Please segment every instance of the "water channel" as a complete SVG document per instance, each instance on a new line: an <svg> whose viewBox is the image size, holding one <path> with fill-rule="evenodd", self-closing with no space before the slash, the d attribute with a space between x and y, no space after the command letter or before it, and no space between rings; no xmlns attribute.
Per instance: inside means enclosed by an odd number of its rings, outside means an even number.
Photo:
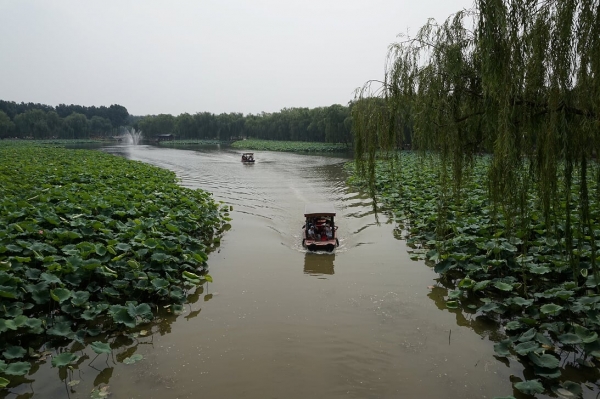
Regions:
<svg viewBox="0 0 600 399"><path fill-rule="evenodd" d="M219 248L208 256L209 271L214 281L196 291L183 314L165 317L150 328L150 334L127 340L124 352L111 356L103 355L87 366L95 354L88 350L90 357L62 386L56 384L56 370L31 384L38 397L88 398L94 385L108 384L113 398L262 398L489 398L519 394L512 389L511 374L523 378L520 364L494 358L493 341L497 340L498 328L493 323L444 306L445 289L435 281L437 276L423 261L411 261L405 242L394 235L395 226L383 215L374 216L369 199L345 185L344 157L255 152L256 164L241 164L239 152L226 148L169 149L143 145L135 146L120 145L102 148L107 152L174 170L183 186L211 191L215 199L233 206L231 228L223 237ZM300 244L304 204L308 202L333 202L338 212L340 247L332 254L307 253ZM122 364L122 358L138 352L144 359L132 365ZM82 380L76 388L64 388L69 379Z"/></svg>

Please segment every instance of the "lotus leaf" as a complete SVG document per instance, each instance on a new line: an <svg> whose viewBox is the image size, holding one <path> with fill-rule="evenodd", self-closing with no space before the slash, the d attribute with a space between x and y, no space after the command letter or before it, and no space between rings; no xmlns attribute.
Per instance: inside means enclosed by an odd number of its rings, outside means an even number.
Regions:
<svg viewBox="0 0 600 399"><path fill-rule="evenodd" d="M0 319L0 333L6 332L8 330L16 330L17 328L13 320Z"/></svg>
<svg viewBox="0 0 600 399"><path fill-rule="evenodd" d="M7 368L3 371L4 374L18 376L22 376L27 374L31 368L31 364L28 362L13 362L15 363L10 363Z"/></svg>
<svg viewBox="0 0 600 399"><path fill-rule="evenodd" d="M523 333L519 336L518 341L523 342L530 341L535 337L536 333L537 332L535 328L531 328Z"/></svg>
<svg viewBox="0 0 600 399"><path fill-rule="evenodd" d="M510 304L514 304L520 306L526 306L524 307L530 306L533 304L533 300L531 299L527 299L520 297L511 297L513 298L509 298L506 302Z"/></svg>
<svg viewBox="0 0 600 399"><path fill-rule="evenodd" d="M540 266L532 265L529 267L529 271L532 273L541 275L544 274L548 273L552 270L549 267L545 266Z"/></svg>
<svg viewBox="0 0 600 399"><path fill-rule="evenodd" d="M56 367L67 366L77 361L80 358L77 354L65 352L53 357L51 362L52 366Z"/></svg>
<svg viewBox="0 0 600 399"><path fill-rule="evenodd" d="M50 295L52 299L60 303L61 303L70 298L72 294L70 290L62 288L58 288L50 291Z"/></svg>
<svg viewBox="0 0 600 399"><path fill-rule="evenodd" d="M91 347L95 353L99 354L104 353L111 353L112 351L109 344L108 343L104 343L97 341L96 341L91 344Z"/></svg>
<svg viewBox="0 0 600 399"><path fill-rule="evenodd" d="M522 324L518 321L510 321L505 325L505 329L510 331L511 330L516 330L521 328L522 326Z"/></svg>
<svg viewBox="0 0 600 399"><path fill-rule="evenodd" d="M582 389L580 384L570 381L564 381L561 385L557 387L553 387L551 390L559 396L565 398L572 398L579 397L582 393Z"/></svg>
<svg viewBox="0 0 600 399"><path fill-rule="evenodd" d="M595 332L587 329L587 328L578 325L576 326L575 327L575 333L580 337L582 342L585 343L591 343L597 341L599 335Z"/></svg>
<svg viewBox="0 0 600 399"><path fill-rule="evenodd" d="M5 359L11 359L22 358L27 352L25 349L19 346L10 346L2 353Z"/></svg>
<svg viewBox="0 0 600 399"><path fill-rule="evenodd" d="M53 284L60 284L62 283L59 277L53 274L49 273L42 273L40 277L42 280L48 283Z"/></svg>
<svg viewBox="0 0 600 399"><path fill-rule="evenodd" d="M564 308L560 306L555 304L547 304L542 306L541 307L540 309L542 313L547 314L557 315Z"/></svg>
<svg viewBox="0 0 600 399"><path fill-rule="evenodd" d="M515 388L522 392L526 394L533 395L537 393L543 393L544 391L543 385L538 381L540 380L529 380L522 382L518 382L514 384Z"/></svg>
<svg viewBox="0 0 600 399"><path fill-rule="evenodd" d="M0 285L0 297L10 298L15 299L13 298L17 298L18 294L16 287L12 286L6 286Z"/></svg>
<svg viewBox="0 0 600 399"><path fill-rule="evenodd" d="M494 344L494 350L497 355L501 357L506 357L510 355L510 347L512 343L510 339L506 339L506 340L501 341L498 343Z"/></svg>
<svg viewBox="0 0 600 399"><path fill-rule="evenodd" d="M131 316L128 312L127 308L123 307L120 307L116 312L112 312L113 319L115 322L123 324L128 327L132 328L136 326L137 324L135 318ZM114 306L110 308L114 308L116 306Z"/></svg>
<svg viewBox="0 0 600 399"><path fill-rule="evenodd" d="M560 368L550 369L545 368L534 365L534 373L538 376L550 379L553 379L560 378L561 374L561 372Z"/></svg>
<svg viewBox="0 0 600 399"><path fill-rule="evenodd" d="M559 363L559 359L554 356L550 354L537 355L537 354L532 352L528 354L529 359L536 365L543 368L553 369L558 367Z"/></svg>
<svg viewBox="0 0 600 399"><path fill-rule="evenodd" d="M553 346L553 342L551 340L541 333L537 332L535 336L535 340L539 343L546 346L551 347Z"/></svg>
<svg viewBox="0 0 600 399"><path fill-rule="evenodd" d="M59 336L69 338L73 338L74 334L75 333L71 330L71 326L72 324L73 323L64 321L65 322L58 322L54 324L51 328L47 329L47 333L51 335Z"/></svg>
<svg viewBox="0 0 600 399"><path fill-rule="evenodd" d="M158 289L164 288L168 286L169 284L167 280L160 278L156 278L151 281L151 282L154 287Z"/></svg>
<svg viewBox="0 0 600 399"><path fill-rule="evenodd" d="M528 341L520 343L514 347L515 352L523 356L527 355L529 353L534 351L539 348L539 344L537 342L531 341Z"/></svg>
<svg viewBox="0 0 600 399"><path fill-rule="evenodd" d="M5 388L10 382L10 381L4 378L0 377L0 388Z"/></svg>
<svg viewBox="0 0 600 399"><path fill-rule="evenodd" d="M85 305L88 301L90 296L90 293L86 291L75 291L77 292L73 292L71 303L76 306L81 306Z"/></svg>
<svg viewBox="0 0 600 399"><path fill-rule="evenodd" d="M130 357L125 358L123 361L124 364L133 364L143 359L143 356L140 354L135 354Z"/></svg>

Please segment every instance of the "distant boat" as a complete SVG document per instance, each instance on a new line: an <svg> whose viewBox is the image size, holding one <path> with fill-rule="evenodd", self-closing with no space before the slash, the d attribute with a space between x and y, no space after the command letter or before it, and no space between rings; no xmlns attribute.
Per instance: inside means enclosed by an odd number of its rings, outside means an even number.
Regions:
<svg viewBox="0 0 600 399"><path fill-rule="evenodd" d="M334 206L330 203L318 204L320 203L310 203L305 206L304 216L306 221L302 229L302 245L309 250L314 251L325 251L330 252L340 245L337 236L337 227L334 220L336 213Z"/></svg>
<svg viewBox="0 0 600 399"><path fill-rule="evenodd" d="M243 153L242 156L241 161L244 163L254 163L255 161L254 157L254 153Z"/></svg>

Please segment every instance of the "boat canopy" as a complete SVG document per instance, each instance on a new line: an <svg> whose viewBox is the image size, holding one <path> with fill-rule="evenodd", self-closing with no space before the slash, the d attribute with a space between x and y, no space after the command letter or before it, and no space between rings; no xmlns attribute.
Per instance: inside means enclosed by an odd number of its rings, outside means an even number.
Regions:
<svg viewBox="0 0 600 399"><path fill-rule="evenodd" d="M332 216L336 216L336 212L334 207L332 203L310 203L305 205L304 217Z"/></svg>
<svg viewBox="0 0 600 399"><path fill-rule="evenodd" d="M253 155L253 153L247 152L246 153L242 153L242 155L247 155L245 156L252 155Z"/></svg>

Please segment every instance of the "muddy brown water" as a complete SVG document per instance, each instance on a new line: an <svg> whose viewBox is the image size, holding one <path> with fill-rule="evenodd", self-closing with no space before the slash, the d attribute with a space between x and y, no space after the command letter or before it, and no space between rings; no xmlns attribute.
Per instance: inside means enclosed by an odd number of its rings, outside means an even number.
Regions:
<svg viewBox="0 0 600 399"><path fill-rule="evenodd" d="M192 295L183 315L165 317L147 328L150 334L112 344L116 348L111 356L101 355L89 365L95 355L89 348L80 350L89 356L75 371L64 372L43 363L31 382L14 391L23 397L33 391L36 397L88 398L93 387L106 383L113 398L287 398L490 398L514 394L510 375L523 376L519 363L501 362L494 357L493 342L499 331L496 325L457 310L447 310L443 304L447 291L434 280L437 276L423 261L411 261L405 241L394 238L395 225L383 215L375 216L368 198L347 186L343 165L348 158L255 151L256 164L241 164L239 151L218 148L170 149L142 145L106 147L105 151L173 170L183 186L211 191L215 199L233 206L231 228L223 237L220 247L208 257L209 273L215 280ZM306 202L333 202L336 208L340 247L332 254L307 253L301 246L302 213ZM128 365L121 362L135 353L145 357L137 363ZM67 388L69 381L78 381L77 385Z"/></svg>

